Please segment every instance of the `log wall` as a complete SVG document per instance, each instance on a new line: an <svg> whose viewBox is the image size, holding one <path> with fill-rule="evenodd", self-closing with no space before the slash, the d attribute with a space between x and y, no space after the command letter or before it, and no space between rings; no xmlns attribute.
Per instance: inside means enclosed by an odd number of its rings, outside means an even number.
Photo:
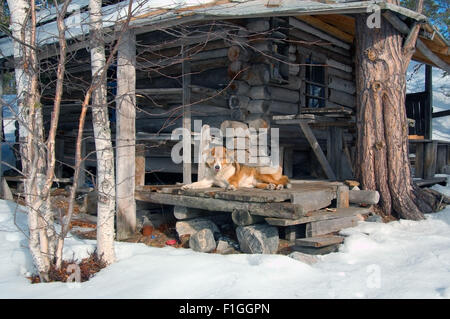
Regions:
<svg viewBox="0 0 450 319"><path fill-rule="evenodd" d="M188 48L185 53L190 65L190 112L194 131L201 128L194 125L196 119L217 129L224 120L249 121L256 118L270 119L272 115L297 114L306 107L307 60L311 59L324 68L325 107L345 107L351 110L355 108L355 86L351 44L316 28L298 17L244 19L215 24L211 22L195 26L186 26L182 31L186 33L177 38L176 32L155 31L137 36L136 51L136 132L152 134L151 143L146 140L147 171L152 169L151 157L163 158L154 162L159 169L168 151L155 152L155 145L160 144L169 149L172 142L160 138L161 134L168 134L175 128L182 127L183 101L182 78L182 45ZM89 82L86 70L90 67L81 49L68 67L70 74L74 79L74 86L66 88L65 99L75 101L82 92L83 81ZM288 152L302 158L308 158L309 147L298 127L280 126L280 143L286 146ZM70 165L72 156L70 137L79 114L79 105L73 103L63 107L60 128L65 137L64 158ZM328 128L313 128L323 150L327 147ZM115 72L110 74L110 95L111 108L115 109ZM350 150L353 142L353 135L347 129L343 134ZM93 145L88 137L86 147L87 154L93 150ZM86 164L95 167L95 153ZM115 135L115 118L111 114L112 130ZM181 171L176 165L171 165L169 171ZM51 116L48 107L46 115ZM339 120L339 114L332 119Z"/></svg>

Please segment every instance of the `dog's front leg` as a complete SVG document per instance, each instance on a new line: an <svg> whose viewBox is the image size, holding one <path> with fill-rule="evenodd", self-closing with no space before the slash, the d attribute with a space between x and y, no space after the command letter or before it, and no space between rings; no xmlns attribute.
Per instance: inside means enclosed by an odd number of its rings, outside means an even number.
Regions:
<svg viewBox="0 0 450 319"><path fill-rule="evenodd" d="M197 189L208 188L212 186L213 184L213 180L211 179L204 179L197 182L192 183L190 184L184 185L180 188L183 190L192 189Z"/></svg>
<svg viewBox="0 0 450 319"><path fill-rule="evenodd" d="M229 185L228 181L226 180L216 180L215 182L214 180L214 185L219 187L224 188L226 189Z"/></svg>

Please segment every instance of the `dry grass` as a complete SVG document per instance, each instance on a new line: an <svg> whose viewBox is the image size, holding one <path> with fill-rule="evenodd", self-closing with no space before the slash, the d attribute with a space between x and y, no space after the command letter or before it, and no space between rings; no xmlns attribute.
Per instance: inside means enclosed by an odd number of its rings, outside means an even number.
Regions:
<svg viewBox="0 0 450 319"><path fill-rule="evenodd" d="M68 266L75 264L79 267L80 271L80 282L84 282L89 280L91 278L102 269L107 266L97 255L95 250L89 257L82 259L79 263L74 260L68 261L63 261L61 267L58 271L53 265L50 270L49 275L50 282L67 282L68 278L73 274L74 270L69 270ZM27 278L33 283L41 283L40 279L38 275L34 275Z"/></svg>

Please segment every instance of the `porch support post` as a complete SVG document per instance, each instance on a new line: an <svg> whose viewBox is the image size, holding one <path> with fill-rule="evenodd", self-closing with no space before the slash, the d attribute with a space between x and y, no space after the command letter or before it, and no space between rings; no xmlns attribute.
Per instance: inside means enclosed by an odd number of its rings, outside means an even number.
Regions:
<svg viewBox="0 0 450 319"><path fill-rule="evenodd" d="M117 85L116 108L117 129L116 130L116 183L117 227L117 239L120 240L126 239L136 231L135 178L135 147L136 143L135 116L135 110L136 102L135 93L136 73L135 69L136 59L136 52L135 35L133 30L127 30L123 36L118 48L117 67Z"/></svg>

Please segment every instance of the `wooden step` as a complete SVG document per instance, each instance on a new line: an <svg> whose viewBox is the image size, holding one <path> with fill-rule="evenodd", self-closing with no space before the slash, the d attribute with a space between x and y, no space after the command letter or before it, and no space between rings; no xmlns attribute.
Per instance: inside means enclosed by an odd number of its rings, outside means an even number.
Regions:
<svg viewBox="0 0 450 319"><path fill-rule="evenodd" d="M369 214L372 210L372 208L356 207L351 207L347 208L337 208L330 210L325 209L307 213L308 214L297 219L288 219L274 218L270 217L264 219L270 224L276 226L289 226L308 223L316 221L327 220L348 217L359 215L365 215Z"/></svg>
<svg viewBox="0 0 450 319"><path fill-rule="evenodd" d="M291 247L292 250L307 254L314 255L322 255L334 252L337 252L339 248L339 244L333 244L335 245L331 245L323 247L316 248L312 247L298 246L296 245Z"/></svg>
<svg viewBox="0 0 450 319"><path fill-rule="evenodd" d="M328 235L330 236L322 236L306 238L296 239L295 244L298 246L319 248L341 243L344 241L344 237L340 236Z"/></svg>
<svg viewBox="0 0 450 319"><path fill-rule="evenodd" d="M328 234L339 231L343 229L357 226L358 222L361 221L361 218L357 216L349 216L345 217L333 219L317 221L306 224L305 237L314 237L322 235Z"/></svg>

